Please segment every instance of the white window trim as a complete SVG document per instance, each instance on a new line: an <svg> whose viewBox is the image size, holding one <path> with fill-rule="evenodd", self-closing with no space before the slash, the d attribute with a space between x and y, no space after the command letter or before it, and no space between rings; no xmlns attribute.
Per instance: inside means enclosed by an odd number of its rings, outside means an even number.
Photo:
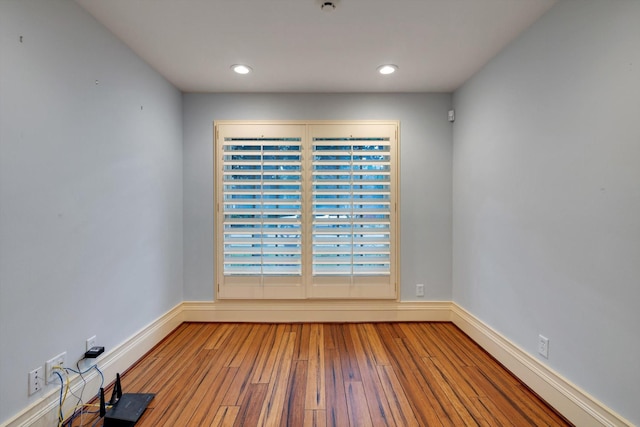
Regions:
<svg viewBox="0 0 640 427"><path fill-rule="evenodd" d="M216 298L221 299L300 299L309 298L340 299L397 299L399 275L399 187L399 121L245 121L225 120L214 122L214 227ZM289 137L295 134L302 135L303 202L301 215L304 219L302 229L302 262L304 273L300 276L224 276L224 245L223 224L224 220L223 179L223 161L222 140L233 133L242 134L241 126L261 127L260 132L265 138L276 137ZM344 137L346 126L350 126L349 135L355 137L372 137L371 127L390 136L390 235L389 276L370 276L313 276L310 271L312 267L312 221L307 219L312 217L312 197L313 185L310 178L312 169L311 151L313 135ZM245 130L244 137L251 137ZM349 283L345 283L345 277L349 277Z"/></svg>

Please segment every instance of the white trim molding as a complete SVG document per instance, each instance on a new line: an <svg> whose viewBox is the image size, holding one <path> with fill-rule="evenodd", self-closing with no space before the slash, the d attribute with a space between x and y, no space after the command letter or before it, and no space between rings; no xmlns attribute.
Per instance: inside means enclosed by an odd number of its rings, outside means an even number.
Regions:
<svg viewBox="0 0 640 427"><path fill-rule="evenodd" d="M215 302L183 302L185 321L202 322L270 322L283 323L326 322L400 322L423 321L450 321L451 302L406 302L371 300L366 301L322 300L280 300L276 301L254 300L224 300Z"/></svg>
<svg viewBox="0 0 640 427"><path fill-rule="evenodd" d="M531 389L550 405L570 421L578 426L631 426L631 423L547 366L503 336L455 303L451 304L451 321L474 341L501 363Z"/></svg>
<svg viewBox="0 0 640 427"><path fill-rule="evenodd" d="M97 365L104 375L107 383L119 373L127 370L170 333L183 322L183 311L182 302L126 340L120 345L102 355L97 361ZM1 425L1 427L49 427L59 424L57 415L59 396L59 387L50 391L43 397ZM101 379L96 370L92 370L83 376L86 383L85 391L82 397L86 401L90 400L99 390ZM70 378L70 390L78 396L83 385L79 376L74 374ZM77 399L68 399L63 409L64 416L71 416ZM90 368L90 364L83 368Z"/></svg>

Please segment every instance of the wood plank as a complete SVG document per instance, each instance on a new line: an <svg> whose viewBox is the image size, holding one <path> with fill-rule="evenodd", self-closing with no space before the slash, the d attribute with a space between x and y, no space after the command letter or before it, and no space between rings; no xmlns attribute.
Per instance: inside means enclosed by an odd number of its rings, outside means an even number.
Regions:
<svg viewBox="0 0 640 427"><path fill-rule="evenodd" d="M267 382L270 376L270 372L263 378L261 378L269 357L273 352L277 339L276 334L277 330L277 326L272 324L273 325L268 325L268 329L262 342L252 370L251 382L254 383Z"/></svg>
<svg viewBox="0 0 640 427"><path fill-rule="evenodd" d="M230 387L238 371L238 368L221 368L221 372L216 376L216 380L209 390L204 393L205 394L192 419L192 424L198 426L212 424L218 409L224 407L232 408L236 406L221 405L226 392Z"/></svg>
<svg viewBox="0 0 640 427"><path fill-rule="evenodd" d="M444 413L431 389L417 367L416 362L412 357L411 349L406 346L405 339L399 338L385 344L388 350L391 354L394 370L402 386L405 391L413 409L414 414L419 421L421 425L436 426L441 426L443 422L439 421L444 417Z"/></svg>
<svg viewBox="0 0 640 427"><path fill-rule="evenodd" d="M231 427L233 426L239 412L240 408L239 406L220 406L215 416L213 421L211 422L210 427Z"/></svg>
<svg viewBox="0 0 640 427"><path fill-rule="evenodd" d="M547 406L541 399L525 386L520 383L512 388L514 400L523 408L526 408L531 417L539 421L540 423L550 425L558 425L565 421L564 419L554 412L544 410Z"/></svg>
<svg viewBox="0 0 640 427"><path fill-rule="evenodd" d="M429 359L447 379L448 383L454 383L457 389L460 389L461 393L468 397L478 397L484 395L480 387L479 387L467 376L465 371L461 369L463 366L457 366L447 361L443 361L437 357L433 357Z"/></svg>
<svg viewBox="0 0 640 427"><path fill-rule="evenodd" d="M250 426L257 426L260 417L261 409L267 393L268 385L261 383L259 384L251 384L248 386L248 390L244 400L240 406L240 409L233 425L239 427Z"/></svg>
<svg viewBox="0 0 640 427"><path fill-rule="evenodd" d="M199 324L193 324L191 330L187 329L179 332L180 340L170 340L163 345L158 347L155 353L159 360L155 366L155 373L149 377L144 386L144 390L153 393L159 393L161 388L167 381L172 382L178 381L183 371L189 368L188 364L184 364L184 360L193 360L201 350L201 344L210 336L210 330ZM123 385L124 391L129 389L124 388L124 375L123 377Z"/></svg>
<svg viewBox="0 0 640 427"><path fill-rule="evenodd" d="M340 353L340 357L342 370L342 374L344 381L361 381L360 373L351 335L349 328L344 324L340 324L331 326L335 328L333 335L334 336L336 347Z"/></svg>
<svg viewBox="0 0 640 427"><path fill-rule="evenodd" d="M305 427L326 427L326 414L324 410L306 410L303 425Z"/></svg>
<svg viewBox="0 0 640 427"><path fill-rule="evenodd" d="M465 358L460 361L461 365L474 365L478 363L477 353L486 353L475 343L459 329L455 325L448 323L441 323L430 325L429 326L433 332L434 338L438 343L442 340L446 340L448 346L454 354L463 354Z"/></svg>
<svg viewBox="0 0 640 427"><path fill-rule="evenodd" d="M294 360L292 367L292 372L289 378L289 383L287 389L287 393L283 410L282 418L280 424L281 427L296 427L304 424L305 414L305 407L304 409L306 387L307 369L307 360ZM294 346L294 354L297 353Z"/></svg>
<svg viewBox="0 0 640 427"><path fill-rule="evenodd" d="M154 410L144 421L150 425L156 425L160 424L160 420L176 417L180 414L182 407L188 400L191 396L192 391L189 391L193 378L201 379L204 375L203 370L207 370L205 361L209 352L201 350L191 363L185 365L184 369L179 370L179 374L171 376L165 383L168 387L163 386L156 394L154 401L155 405Z"/></svg>
<svg viewBox="0 0 640 427"><path fill-rule="evenodd" d="M402 387L392 367L388 366L378 366L377 368L381 383L390 406L391 412L397 426L420 426L414 414L410 404Z"/></svg>
<svg viewBox="0 0 640 427"><path fill-rule="evenodd" d="M279 362L273 378L269 385L266 397L264 401L258 422L258 425L273 426L279 425L283 411L282 410L287 392L287 386L289 382L289 376L291 369L296 336L296 333L287 333L286 348Z"/></svg>
<svg viewBox="0 0 640 427"><path fill-rule="evenodd" d="M442 358L445 358L457 366L465 366L472 365L473 361L467 352L456 348L448 338L447 333L448 329L448 325L439 323L417 323L413 325L414 329L418 331L418 336L434 348L433 356ZM441 345L444 341L448 345Z"/></svg>
<svg viewBox="0 0 640 427"><path fill-rule="evenodd" d="M339 351L334 349L327 351L325 358L325 379L326 401L326 424L331 427L339 427L347 425L349 419L347 407L347 398L346 398Z"/></svg>
<svg viewBox="0 0 640 427"><path fill-rule="evenodd" d="M499 378L501 377L505 384L510 384L516 386L520 384L520 381L512 375L504 375L507 370L495 359L491 355L485 351L458 328L454 325L449 323L439 325L441 332L452 338L446 342L452 347L452 351L464 351L470 361L469 366L480 366L492 376Z"/></svg>
<svg viewBox="0 0 640 427"><path fill-rule="evenodd" d="M239 405L244 398L245 395L251 382L250 376L253 362L255 359L251 357L246 364L242 365L226 393L222 402L223 405L230 406L234 406ZM239 353L240 345L236 345L230 352L226 363L231 363L233 354ZM249 325L244 325L243 328L246 329L245 333L240 334L240 338L238 340L242 339L241 344L246 344L244 340L249 336ZM258 357L257 354L251 356Z"/></svg>
<svg viewBox="0 0 640 427"><path fill-rule="evenodd" d="M358 325L362 343L372 357L376 365L390 365L389 358L384 347L381 342L380 338L377 331L372 324L368 323Z"/></svg>
<svg viewBox="0 0 640 427"><path fill-rule="evenodd" d="M402 338L398 335L397 330L392 326L396 323L375 323L375 327L381 337L383 342L398 338Z"/></svg>
<svg viewBox="0 0 640 427"><path fill-rule="evenodd" d="M126 383L123 378L122 384L127 392L139 392L142 390L149 390L151 386L149 385L156 375L159 370L163 360L162 358L147 356L135 365L137 371L138 369L142 374L131 378L130 376L126 376ZM112 388L108 388L108 392L112 390Z"/></svg>
<svg viewBox="0 0 640 427"><path fill-rule="evenodd" d="M125 392L143 391L155 393L156 397L151 402L150 407L158 407L160 411L154 411L150 419L159 418L179 409L178 397L180 393L184 393L189 384L188 379L194 376L200 378L207 374L202 370L206 369L206 365L202 362L208 357L207 352L200 351L198 346L192 349L197 351L197 353L190 352L182 352L181 355L189 358L193 363L186 364L177 362L173 360L163 366L155 372L152 381L148 382L144 389L137 390L129 389L123 377L123 388ZM161 360L165 361L172 358L163 357ZM196 340L199 344L202 341Z"/></svg>
<svg viewBox="0 0 640 427"><path fill-rule="evenodd" d="M213 333L202 348L206 350L210 350L219 349L233 333L237 325L225 323L223 324L219 324L217 328L215 328Z"/></svg>
<svg viewBox="0 0 640 427"><path fill-rule="evenodd" d="M196 425L199 414L197 409L202 406L209 406L208 403L217 396L210 393L219 389L225 377L225 373L231 368L222 368L222 358L205 358L202 361L204 368L198 370L198 374L193 376L189 379L191 383L183 393L183 396L190 398L182 400L182 404L178 405L174 411L163 418L162 422L169 425ZM203 354L208 354L209 352L203 350Z"/></svg>
<svg viewBox="0 0 640 427"><path fill-rule="evenodd" d="M309 343L311 327L311 324L305 323L306 324L301 324L299 329L300 335L298 336L298 340L295 351L295 360L308 360L309 354Z"/></svg>
<svg viewBox="0 0 640 427"><path fill-rule="evenodd" d="M365 427L374 426L368 408L367 400L365 394L363 384L358 381L346 381L345 391L347 398L347 404L349 419L349 425L361 427Z"/></svg>
<svg viewBox="0 0 640 427"><path fill-rule="evenodd" d="M242 400L247 390L247 386L251 382L252 370L254 368L255 362L262 344L262 339L266 338L262 332L267 330L265 325L262 327L253 324L252 329L247 338L237 353L237 357L241 361L236 375L232 383L223 400L223 404L230 406L238 405ZM237 364L236 357L230 364L232 367Z"/></svg>
<svg viewBox="0 0 640 427"><path fill-rule="evenodd" d="M336 349L336 341L334 337L335 329L336 328L330 327L333 325L327 324L324 325L324 346L325 350L332 350Z"/></svg>
<svg viewBox="0 0 640 427"><path fill-rule="evenodd" d="M485 419L488 420L488 424L492 426L514 426L511 420L504 414L502 412L493 402L490 398L482 396L477 398L472 398L471 401L475 408L481 413L482 413Z"/></svg>
<svg viewBox="0 0 640 427"><path fill-rule="evenodd" d="M460 388L455 384L450 383L448 378L438 367L431 358L422 358L424 366L429 373L429 379L438 384L438 389L442 391L442 397L441 402L447 402L443 405L455 425L475 426L479 426L479 422L476 419L473 413L471 413L468 407L470 403Z"/></svg>
<svg viewBox="0 0 640 427"><path fill-rule="evenodd" d="M317 410L326 408L325 395L325 380L324 371L325 367L324 360L324 348L323 325L316 324L312 324L309 334L309 347L307 378L307 384L305 396L305 409Z"/></svg>
<svg viewBox="0 0 640 427"><path fill-rule="evenodd" d="M465 367L470 373L472 378L482 387L485 389L487 398L501 412L515 425L536 425L534 419L531 418L530 414L515 403L511 395L511 390L502 388L491 378L488 377L476 367Z"/></svg>
<svg viewBox="0 0 640 427"><path fill-rule="evenodd" d="M368 405L371 418L373 422L376 426L391 426L395 425L388 402L377 373L374 357L369 348L363 345L363 338L368 339L365 331L362 325L351 324L349 327L355 350L366 398Z"/></svg>
<svg viewBox="0 0 640 427"><path fill-rule="evenodd" d="M252 380L253 383L268 383L271 379L273 375L273 372L277 364L277 360L281 357L281 352L285 350L283 344L286 344L286 325L277 325L275 333L275 337L271 347L271 351L268 352L266 361L262 367L260 373L256 372Z"/></svg>
<svg viewBox="0 0 640 427"><path fill-rule="evenodd" d="M476 405L473 404L473 399L484 395L471 379L458 367L453 366L447 362L442 362L439 358L433 357L428 361L433 365L432 369L437 371L447 385L448 393L455 393L456 399L460 401L473 417L477 423L481 425L486 421L483 413L478 411Z"/></svg>
<svg viewBox="0 0 640 427"><path fill-rule="evenodd" d="M404 323L398 325L407 346L411 347L416 355L421 358L424 357L430 357L434 355L435 347L429 342L425 343L424 340L419 337L413 327L413 324L409 323Z"/></svg>
<svg viewBox="0 0 640 427"><path fill-rule="evenodd" d="M243 324L235 330L238 335L236 339L240 344L237 350L230 354L229 355L227 360L224 365L226 367L236 368L240 366L243 360L252 344L257 334L257 326L252 324Z"/></svg>

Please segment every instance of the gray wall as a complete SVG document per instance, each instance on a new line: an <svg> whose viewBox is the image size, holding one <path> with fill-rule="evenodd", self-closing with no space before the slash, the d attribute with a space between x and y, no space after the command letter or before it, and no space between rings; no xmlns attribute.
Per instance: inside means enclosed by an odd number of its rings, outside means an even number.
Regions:
<svg viewBox="0 0 640 427"><path fill-rule="evenodd" d="M182 133L181 94L71 0L1 0L0 5L0 413L0 424L56 386L27 398L27 373L64 350L69 364L73 365L85 351L85 339L95 334L108 351L182 301Z"/></svg>
<svg viewBox="0 0 640 427"><path fill-rule="evenodd" d="M385 119L400 120L401 136L401 296L402 300L415 300L415 283L425 283L425 300L451 300L451 125L446 119L451 100L450 94L184 94L184 240L185 300L210 300L214 299L213 232L213 120L265 119L282 120L314 120Z"/></svg>
<svg viewBox="0 0 640 427"><path fill-rule="evenodd" d="M454 94L457 120L454 126L454 237L453 300L532 354L537 354L537 338L540 333L550 338L550 357L542 361L633 422L640 425L640 368L640 341L638 331L640 323L640 93L640 2L633 0L562 1Z"/></svg>

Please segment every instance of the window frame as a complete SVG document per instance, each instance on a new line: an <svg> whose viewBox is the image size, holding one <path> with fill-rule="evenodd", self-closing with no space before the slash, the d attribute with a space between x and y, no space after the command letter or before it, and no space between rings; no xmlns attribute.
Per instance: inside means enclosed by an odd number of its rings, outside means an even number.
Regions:
<svg viewBox="0 0 640 427"><path fill-rule="evenodd" d="M217 299L398 299L398 291L400 251L399 246L400 227L399 194L400 159L399 154L399 121L256 121L223 120L214 122L214 235L215 291ZM250 138L258 135L264 138L283 138L297 135L301 137L302 199L301 221L302 271L301 276L257 275L224 275L225 244L224 240L225 196L224 187L224 138ZM389 193L389 274L372 276L344 275L314 276L312 272L313 264L313 200L313 165L313 137L335 137L369 138L377 132L389 138Z"/></svg>

